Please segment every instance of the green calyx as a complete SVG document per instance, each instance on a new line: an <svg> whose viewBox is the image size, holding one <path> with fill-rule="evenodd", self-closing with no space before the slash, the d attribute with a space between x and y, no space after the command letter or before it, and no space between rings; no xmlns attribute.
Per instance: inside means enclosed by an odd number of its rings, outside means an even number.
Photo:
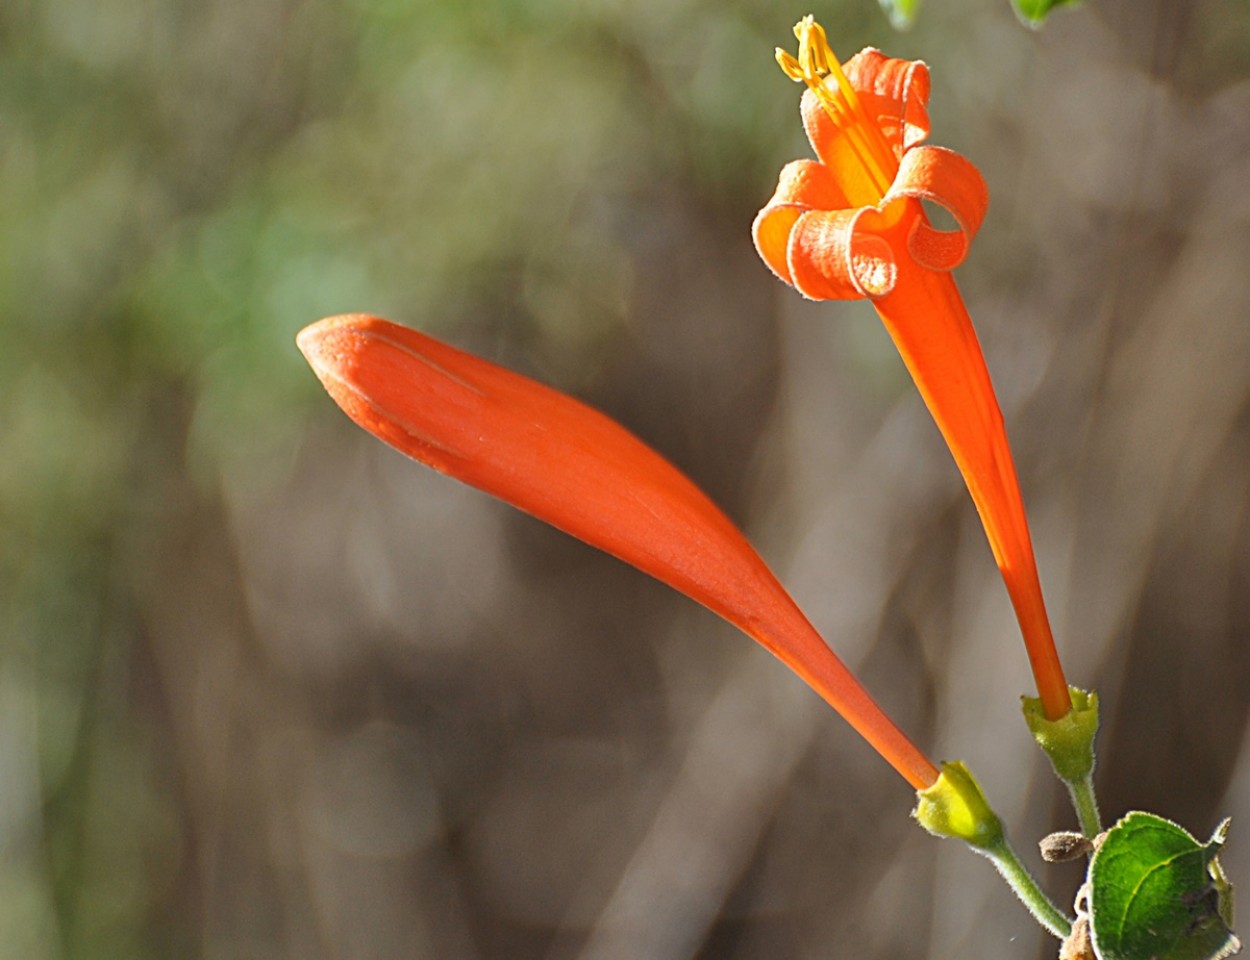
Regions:
<svg viewBox="0 0 1250 960"><path fill-rule="evenodd" d="M981 850L997 849L1004 843L1002 823L989 805L981 788L963 762L946 762L941 765L941 774L933 785L917 792L918 801L913 815L923 828L936 836L960 839Z"/></svg>
<svg viewBox="0 0 1250 960"><path fill-rule="evenodd" d="M1096 692L1087 692L1074 687L1069 687L1072 704L1070 711L1058 720L1048 720L1045 716L1040 699L1031 697L1022 697L1022 708L1025 720L1034 738L1050 759L1056 773L1065 782L1071 784L1085 781L1093 771L1095 759L1093 746L1098 727L1098 698Z"/></svg>
<svg viewBox="0 0 1250 960"><path fill-rule="evenodd" d="M988 858L1021 901L1043 927L1062 941L1070 935L1072 922L1049 900L1009 845L1000 820L989 805L980 786L962 762L942 763L941 773L933 785L917 792L918 802L913 815L920 825L936 836L963 840L976 852Z"/></svg>

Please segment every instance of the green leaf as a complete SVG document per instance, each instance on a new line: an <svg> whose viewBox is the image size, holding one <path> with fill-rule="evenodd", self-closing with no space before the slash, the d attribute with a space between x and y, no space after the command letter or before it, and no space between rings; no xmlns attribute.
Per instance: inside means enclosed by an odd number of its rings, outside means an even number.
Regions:
<svg viewBox="0 0 1250 960"><path fill-rule="evenodd" d="M892 25L899 30L908 29L913 23L921 0L878 0L881 6L890 19Z"/></svg>
<svg viewBox="0 0 1250 960"><path fill-rule="evenodd" d="M1149 813L1131 812L1107 832L1089 867L1089 916L1094 948L1100 960L1217 960L1235 953L1241 945L1226 923L1231 920L1231 890L1216 859L1227 832L1228 820L1221 824L1209 842L1203 845L1175 823Z"/></svg>
<svg viewBox="0 0 1250 960"><path fill-rule="evenodd" d="M1052 9L1056 7L1078 3L1080 0L1011 0L1018 16L1028 25L1036 28L1040 27ZM882 4L886 5L887 0L881 0Z"/></svg>

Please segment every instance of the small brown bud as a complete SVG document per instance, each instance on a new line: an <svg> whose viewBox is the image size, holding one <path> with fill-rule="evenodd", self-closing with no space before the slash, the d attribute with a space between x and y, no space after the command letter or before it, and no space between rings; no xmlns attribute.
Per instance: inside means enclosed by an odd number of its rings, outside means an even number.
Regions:
<svg viewBox="0 0 1250 960"><path fill-rule="evenodd" d="M1094 843L1082 834L1069 831L1058 831L1048 835L1039 842L1039 847L1042 858L1048 862L1067 862L1089 854L1094 848Z"/></svg>

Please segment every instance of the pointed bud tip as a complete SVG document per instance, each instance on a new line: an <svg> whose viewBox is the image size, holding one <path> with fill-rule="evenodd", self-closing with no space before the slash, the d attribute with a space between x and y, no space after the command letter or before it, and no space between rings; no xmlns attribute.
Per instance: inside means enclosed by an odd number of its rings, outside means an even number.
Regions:
<svg viewBox="0 0 1250 960"><path fill-rule="evenodd" d="M366 314L345 314L325 318L309 325L298 332L296 339L297 346L304 355L310 359L322 350L324 342L342 328L353 326L372 319Z"/></svg>
<svg viewBox="0 0 1250 960"><path fill-rule="evenodd" d="M324 381L326 374L337 371L341 373L349 356L357 349L362 340L376 324L386 322L367 314L359 313L334 316L322 319L304 328L297 334L296 345L319 378Z"/></svg>

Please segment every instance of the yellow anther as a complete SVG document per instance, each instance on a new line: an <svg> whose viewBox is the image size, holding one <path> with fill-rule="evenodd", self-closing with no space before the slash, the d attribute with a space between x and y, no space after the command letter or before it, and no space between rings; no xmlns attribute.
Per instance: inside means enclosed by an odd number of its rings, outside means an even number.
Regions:
<svg viewBox="0 0 1250 960"><path fill-rule="evenodd" d="M795 25L794 31L800 45L798 59L804 66L807 76L822 77L839 67L838 62L829 45L825 31L814 19L814 15L808 15Z"/></svg>
<svg viewBox="0 0 1250 960"><path fill-rule="evenodd" d="M804 82L805 76L802 67L797 59L779 46L775 51L775 58L782 71L791 79L797 82Z"/></svg>

